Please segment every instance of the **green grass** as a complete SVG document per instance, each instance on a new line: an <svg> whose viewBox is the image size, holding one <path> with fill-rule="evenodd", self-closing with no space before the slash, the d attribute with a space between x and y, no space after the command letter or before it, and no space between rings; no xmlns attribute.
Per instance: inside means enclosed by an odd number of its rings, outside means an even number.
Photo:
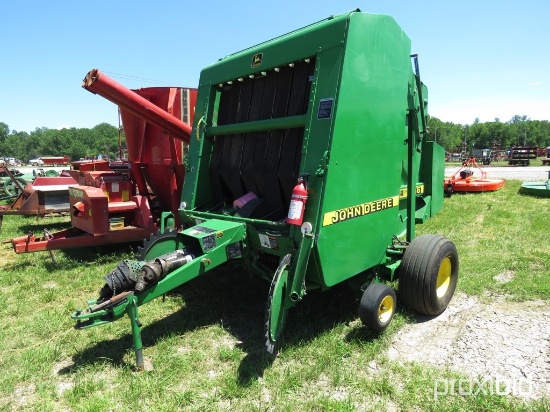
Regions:
<svg viewBox="0 0 550 412"><path fill-rule="evenodd" d="M304 301L289 312L281 354L273 362L263 354L263 320L268 285L260 280L250 280L238 264L219 268L168 294L164 300L157 299L140 308L145 359L153 364L153 371L135 372L129 321L125 319L100 327L82 331L74 331L70 313L96 295L105 276L120 260L134 256L135 246L128 245L56 251L57 265L53 264L47 253L17 255L5 244L0 254L0 368L0 410L73 411L175 411L353 411L357 410L454 411L550 410L549 400L525 403L514 397L482 395L465 397L449 396L434 401L433 392L435 380L445 378L461 378L455 372L435 369L425 365L391 362L384 353L396 332L413 318L404 307L399 310L389 328L380 334L364 330L357 318L358 302L344 286L338 286L326 292L310 292ZM549 299L550 288L548 280L550 247L547 240L547 200L517 195L520 182L508 181L504 189L495 193L456 195L446 199L444 208L437 216L417 228L418 233L441 233L456 242L460 258L460 277L458 289L469 294L481 296L487 291L505 295L514 300ZM4 218L2 238L6 239L46 227L57 230L68 225L66 218L39 220L8 215ZM499 284L493 277L504 272L513 272L513 281Z"/></svg>

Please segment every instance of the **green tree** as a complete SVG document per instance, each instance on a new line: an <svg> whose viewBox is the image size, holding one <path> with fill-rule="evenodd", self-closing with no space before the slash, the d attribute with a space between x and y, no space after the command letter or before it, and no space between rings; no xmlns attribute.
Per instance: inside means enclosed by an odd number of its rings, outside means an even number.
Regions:
<svg viewBox="0 0 550 412"><path fill-rule="evenodd" d="M10 130L7 124L0 122L0 147L3 145L10 132Z"/></svg>
<svg viewBox="0 0 550 412"><path fill-rule="evenodd" d="M428 122L429 130L427 139L435 141L445 148L446 151L450 152L454 152L461 143L462 139L462 126L459 124L455 124L451 122L444 122L434 117L429 117Z"/></svg>
<svg viewBox="0 0 550 412"><path fill-rule="evenodd" d="M68 145L68 140L63 137L63 133L58 130L54 130L50 129L45 131L43 135L43 156L60 156L65 154L66 149Z"/></svg>
<svg viewBox="0 0 550 412"><path fill-rule="evenodd" d="M43 128L37 128L30 133L11 130L7 124L0 122L0 155L4 157L15 157L25 161L31 158L42 156L54 156L67 155L76 160L82 157L102 155L117 159L119 152L119 135L117 127L104 123L99 124L92 128L71 128L59 130ZM443 121L435 117L428 117L428 127L427 138L440 144L447 152L460 152L465 147L468 152L473 148L488 148L499 147L504 150L514 145L524 145L544 147L550 146L550 122L545 120L531 120L525 115L515 115L508 121L503 123L497 117L494 121L481 123L477 117L471 125L464 125ZM121 145L126 146L123 135Z"/></svg>
<svg viewBox="0 0 550 412"><path fill-rule="evenodd" d="M94 141L94 146L98 154L100 153L111 158L116 158L118 151L119 147L118 136L118 129L115 127L106 123L102 123L95 126L92 130L92 137Z"/></svg>
<svg viewBox="0 0 550 412"><path fill-rule="evenodd" d="M21 148L22 152L19 157L22 161L26 162L30 159L36 158L41 155L40 149L42 132L40 129L38 132L36 130L30 134L23 132L19 132L18 135L22 143Z"/></svg>

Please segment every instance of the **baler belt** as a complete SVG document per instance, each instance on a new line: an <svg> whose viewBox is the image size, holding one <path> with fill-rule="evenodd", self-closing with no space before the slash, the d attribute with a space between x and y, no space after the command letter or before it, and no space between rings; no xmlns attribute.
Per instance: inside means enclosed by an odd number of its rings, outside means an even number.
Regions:
<svg viewBox="0 0 550 412"><path fill-rule="evenodd" d="M303 134L303 127L293 129L257 131L216 136L210 167L211 187L215 203L229 202L251 191L266 201L255 212L255 216L262 217L269 215L272 220L284 217L290 200L290 194L299 172ZM266 76L246 77L226 85L221 90L219 107L217 117L219 126L294 116L307 113L311 80L315 65L314 58L306 62L304 61L282 67L278 72L270 71Z"/></svg>

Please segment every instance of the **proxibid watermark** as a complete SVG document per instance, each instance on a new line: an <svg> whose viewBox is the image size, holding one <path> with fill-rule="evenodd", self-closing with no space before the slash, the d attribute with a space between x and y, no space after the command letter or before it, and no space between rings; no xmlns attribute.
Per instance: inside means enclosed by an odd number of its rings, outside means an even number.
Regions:
<svg viewBox="0 0 550 412"><path fill-rule="evenodd" d="M533 383L531 377L515 379L509 378L488 378L470 379L436 379L434 382L433 394L435 400L442 396L452 396L456 395L465 396L488 395L510 395L522 397L529 397L533 389Z"/></svg>

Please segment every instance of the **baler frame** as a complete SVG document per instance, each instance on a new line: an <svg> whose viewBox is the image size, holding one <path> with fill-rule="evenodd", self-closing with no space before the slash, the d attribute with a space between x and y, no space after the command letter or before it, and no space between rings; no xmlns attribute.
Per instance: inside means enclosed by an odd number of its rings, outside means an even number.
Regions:
<svg viewBox="0 0 550 412"><path fill-rule="evenodd" d="M312 289L327 289L342 281L358 284L363 294L359 308L359 316L365 325L376 330L386 329L395 311L395 292L380 281L398 279L404 302L422 313L436 315L445 310L454 292L458 274L458 258L454 244L440 235L415 236L415 224L423 222L443 206L444 150L433 142L426 142L427 90L421 81L417 55L411 55L406 41L394 22L385 16L370 16L356 11L336 16L228 57L203 71L201 79L191 146L179 216L184 224L183 231L174 230L175 213L162 214L159 233L146 242L138 261L124 261L106 276L99 298L88 302L88 307L72 314L80 329L113 321L127 314L130 319L138 369L144 368L138 307L230 260L242 259L253 273L271 282L267 305L265 327L266 349L272 356L277 353L287 310L296 305ZM373 159L371 164L345 163L351 150L335 140L355 131L337 129L347 119L362 120L352 100L363 93L353 88L356 49L346 55L344 45L363 47L362 30L366 35L383 33L396 50L386 53L374 45L368 51L374 56L366 68L375 72L380 58L393 60L383 68L402 77L393 101L385 91L368 103L386 102L386 119L381 120L369 112L367 117L373 123L380 120L391 132L379 136L369 131L357 130L363 151L375 144L389 149L402 148L403 161L391 163L401 168L401 173L389 176L384 184L365 186L361 179L376 171L381 159ZM293 184L304 175L311 176L303 225L287 225L279 207L288 208ZM327 249L339 249L350 240L338 238L355 226L370 228L372 233L355 233L365 245L339 254ZM377 74L373 88L395 77L382 72ZM345 175L353 172L363 173L348 186L362 190L349 191ZM278 169L270 169L270 149L279 156ZM338 198L340 186L344 186L346 198ZM283 65L277 52L287 51ZM287 142L293 149L285 152ZM254 158L257 152L267 155Z"/></svg>

